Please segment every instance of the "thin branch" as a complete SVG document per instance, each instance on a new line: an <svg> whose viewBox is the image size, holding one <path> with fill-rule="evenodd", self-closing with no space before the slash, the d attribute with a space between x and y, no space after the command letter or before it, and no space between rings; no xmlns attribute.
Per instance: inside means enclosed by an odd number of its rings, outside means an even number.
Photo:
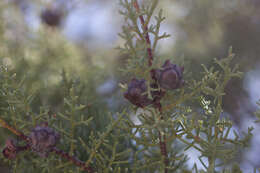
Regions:
<svg viewBox="0 0 260 173"><path fill-rule="evenodd" d="M7 124L4 120L0 118L0 123L2 126L2 127L7 129L16 135L24 140L24 141L29 142L30 140L30 138L25 135L24 134L13 127Z"/></svg>
<svg viewBox="0 0 260 173"><path fill-rule="evenodd" d="M71 161L73 164L77 166L82 168L84 170L89 172L90 173L94 173L93 169L91 168L93 167L87 166L86 167L85 162L82 161L73 156L72 156L65 152L55 147L52 149L52 153L53 152L58 155L61 156L61 157Z"/></svg>
<svg viewBox="0 0 260 173"><path fill-rule="evenodd" d="M164 172L167 173L168 173L168 169L166 168L169 164L169 161L167 151L166 141L166 137L167 136L163 135L163 140L160 132L159 130L159 141L161 154L163 155L164 159L165 168Z"/></svg>
<svg viewBox="0 0 260 173"><path fill-rule="evenodd" d="M153 53L151 47L151 43L148 30L148 22L150 21L145 22L143 15L140 15L139 18L141 22L144 34L145 34L146 43L148 47L147 46L148 60L148 65L151 66L152 66L153 62ZM166 139L165 133L162 137L160 130L159 132L159 139L160 149L161 153L164 158L165 169L164 170L165 173L168 173L168 169L167 168L169 164L168 156L167 152ZM140 13L140 9L139 7L138 0L135 0L134 2L134 6L137 12ZM161 104L158 108L160 112L162 114ZM162 119L163 119L162 115L161 118Z"/></svg>
<svg viewBox="0 0 260 173"><path fill-rule="evenodd" d="M93 168L89 166L85 166L85 163L82 161L73 156L72 156L65 152L61 150L54 147L51 151L65 159L69 160L75 165L82 168L84 170L88 171L90 173L94 173ZM19 149L19 151L28 150L26 149L31 149L30 145L31 143L31 138L25 135L21 132L9 125L2 119L0 117L0 123L2 126L2 127L7 129L16 135L22 138L27 144L26 146L18 147Z"/></svg>
<svg viewBox="0 0 260 173"><path fill-rule="evenodd" d="M195 89L191 93L183 95L181 99L180 99L175 102L165 106L166 107L161 108L165 111L168 111L176 106L181 103L187 100L188 99L189 99L197 94L201 89L202 85L201 85Z"/></svg>
<svg viewBox="0 0 260 173"><path fill-rule="evenodd" d="M146 25L143 15L140 15L139 18L141 22L143 30L143 31L145 35L146 42L148 47L147 46L148 60L148 65L151 66L152 66L153 60L153 55L151 47L152 47L151 45L150 36L149 38L148 26L147 28L148 22ZM139 5L137 0L134 1L134 6L137 12L140 13L140 10Z"/></svg>

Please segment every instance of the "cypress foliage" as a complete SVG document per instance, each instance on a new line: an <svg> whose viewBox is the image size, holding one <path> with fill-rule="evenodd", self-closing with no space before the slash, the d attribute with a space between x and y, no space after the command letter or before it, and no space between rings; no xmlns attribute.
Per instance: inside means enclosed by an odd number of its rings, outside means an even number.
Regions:
<svg viewBox="0 0 260 173"><path fill-rule="evenodd" d="M241 136L238 131L232 129L233 123L225 114L223 110L223 98L228 81L234 78L242 78L238 65L233 65L234 55L230 47L226 58L214 61L214 67L200 66L204 69L203 77L198 80L193 79L185 65L177 64L174 58L170 57L166 61L160 58L157 47L159 41L171 36L160 32L162 22L164 21L163 10L156 10L160 0L145 1L142 5L136 0L120 0L121 9L120 13L125 19L125 23L119 36L124 40L124 45L118 48L119 53L128 57L125 68L120 69L128 82L118 84L129 104L116 111L110 111L100 96L94 92L97 87L103 80L104 70L92 64L86 70L80 66L84 61L77 49L60 35L57 31L43 27L31 40L22 39L25 44L19 45L9 38L5 38L4 32L8 29L4 22L0 22L0 39L2 43L0 49L1 64L0 71L0 137L2 152L0 156L2 164L8 165L12 173L78 173L85 172L94 173L161 172L165 173L176 172L226 173L241 172L236 160L239 151L249 146L253 128L249 127ZM198 158L204 169L198 170L196 163L190 171L187 164L188 157L186 153L191 149L197 150L200 154ZM5 8L1 3L0 12ZM11 65L5 62L10 59ZM259 112L255 114L260 118Z"/></svg>

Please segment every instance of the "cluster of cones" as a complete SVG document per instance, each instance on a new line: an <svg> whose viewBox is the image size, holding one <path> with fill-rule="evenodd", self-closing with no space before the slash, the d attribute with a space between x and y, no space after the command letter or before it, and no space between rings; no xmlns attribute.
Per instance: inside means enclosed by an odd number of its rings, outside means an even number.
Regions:
<svg viewBox="0 0 260 173"><path fill-rule="evenodd" d="M174 90L179 88L183 86L184 85L183 74L184 68L171 63L170 60L166 60L161 69L153 69L151 70L151 74L153 81L155 82L150 85L152 98L148 97L148 90L145 79L140 79L133 78L129 84L128 85L128 90L124 93L124 97L128 100L133 104L139 107L143 108L151 104L157 108L160 108L160 101L163 97L164 96L166 91L169 90Z"/></svg>
<svg viewBox="0 0 260 173"><path fill-rule="evenodd" d="M17 141L13 139L7 139L6 142L5 147L2 152L5 158L10 159L15 159L17 154L22 151L24 151L30 149L37 154L42 157L47 157L49 152L53 151L52 150L56 145L59 141L60 137L61 136L57 133L45 123L43 124L35 127L31 132L28 138L29 140L28 144L24 146L21 146L17 145Z"/></svg>

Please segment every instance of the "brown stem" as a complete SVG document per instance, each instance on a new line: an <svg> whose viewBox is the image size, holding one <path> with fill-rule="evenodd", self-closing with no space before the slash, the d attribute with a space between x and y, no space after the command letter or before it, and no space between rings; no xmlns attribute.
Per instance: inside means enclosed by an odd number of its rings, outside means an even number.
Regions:
<svg viewBox="0 0 260 173"><path fill-rule="evenodd" d="M151 47L151 43L148 31L148 26L147 28L148 23L146 26L145 21L143 15L140 15L139 18L141 22L143 29L144 34L145 32L145 37L147 45L148 45L147 50L148 55L149 59L148 57L148 62L149 66L152 66L153 60L153 55ZM134 3L134 7L135 7L137 12L139 13L140 11L139 5L137 0L135 0Z"/></svg>
<svg viewBox="0 0 260 173"><path fill-rule="evenodd" d="M147 50L148 56L148 65L151 66L152 66L153 60L153 53L151 47L151 43L148 31L148 22L146 25L145 22L143 15L140 15L139 18L141 22L143 30L143 31L145 34L146 43L148 46ZM159 132L159 141L161 154L163 155L164 159L165 168L164 173L168 173L168 169L167 168L169 164L168 156L167 152L166 141L166 137L165 135L161 136L161 132ZM138 5L138 0L134 0L134 6L137 12L139 13L140 12L139 3ZM162 113L161 104L159 103L158 107L157 107L160 112L161 113ZM162 115L161 118L162 119L163 119Z"/></svg>
<svg viewBox="0 0 260 173"><path fill-rule="evenodd" d="M17 152L25 151L30 149L30 146L28 144L24 146L18 146L17 148Z"/></svg>
<svg viewBox="0 0 260 173"><path fill-rule="evenodd" d="M159 133L159 137L160 149L161 153L164 157L164 163L167 168L168 164L169 166L169 162L167 154L166 140L166 136L164 134L163 137L163 141L162 139L160 131ZM165 168L164 172L167 173L168 173L168 169L166 168Z"/></svg>
<svg viewBox="0 0 260 173"><path fill-rule="evenodd" d="M167 167L169 164L167 149L166 142L166 136L164 133L162 138L160 130L159 132L159 141L161 154L162 154L164 158L164 162L165 166L164 173L168 173L168 171ZM160 103L158 109L161 114L162 114L162 107ZM163 116L161 116L161 120L163 120Z"/></svg>
<svg viewBox="0 0 260 173"><path fill-rule="evenodd" d="M2 127L7 129L16 135L24 140L24 141L29 142L30 142L30 138L25 135L24 134L13 127L9 125L2 119L0 119L0 123L2 126Z"/></svg>
<svg viewBox="0 0 260 173"><path fill-rule="evenodd" d="M72 156L65 152L59 149L54 147L52 150L54 152L58 155L70 161L75 165L82 168L84 170L89 172L90 173L94 173L94 172L91 166L86 167L85 163L82 161L73 156Z"/></svg>
<svg viewBox="0 0 260 173"><path fill-rule="evenodd" d="M82 168L84 170L89 172L90 173L94 173L94 172L91 166L86 167L84 162L80 160L73 156L71 156L67 153L63 151L53 147L52 152L54 152L58 155L68 160L72 161L73 164L77 166ZM13 133L18 136L25 141L26 141L27 145L26 146L18 147L18 151L22 151L25 150L30 149L31 138L25 135L21 132L9 125L2 119L0 117L0 123L2 126L2 127L7 129Z"/></svg>

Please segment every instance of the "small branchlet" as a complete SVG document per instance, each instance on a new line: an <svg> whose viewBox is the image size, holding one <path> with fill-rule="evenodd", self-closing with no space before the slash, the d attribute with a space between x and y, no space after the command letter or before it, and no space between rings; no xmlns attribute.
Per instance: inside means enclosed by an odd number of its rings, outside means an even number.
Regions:
<svg viewBox="0 0 260 173"><path fill-rule="evenodd" d="M256 121L258 124L260 121L260 109L256 112L255 113L255 114L258 119ZM260 108L260 99L257 103Z"/></svg>
<svg viewBox="0 0 260 173"><path fill-rule="evenodd" d="M208 69L204 66L204 77L199 81L185 81L183 76L184 68L172 63L167 59L159 69L157 62L160 62L156 56L156 46L159 40L166 37L166 33L162 38L158 35L161 23L164 19L161 10L156 18L157 23L154 25L150 24L150 20L157 5L157 0L152 1L150 6L140 8L137 0L127 1L120 0L121 4L125 10L120 12L125 18L126 24L123 28L123 33L119 35L126 40L124 48L120 48L124 53L128 53L130 58L129 63L125 72L130 73L135 78L143 78L142 82L149 85L137 90L133 90L133 93L137 93L138 97L129 97L134 85L129 84L125 97L134 105L143 109L144 113L137 115L142 125L134 125L130 120L122 126L127 126L135 132L129 131L130 135L136 142L138 146L141 145L153 147L159 146L160 154L162 156L163 164L147 159L146 161L149 166L140 167L139 169L153 170L153 165L160 165L163 170L166 173L170 170L175 170L176 163L169 158L174 157L167 146L172 146L174 141L178 140L186 145L185 150L192 148L198 150L201 154L199 159L207 172L214 173L216 168L226 164L235 155L239 148L243 148L247 146L251 137L252 128L248 129L244 136L239 136L234 130L235 138L229 138L232 125L231 121L227 118L222 118L223 113L222 102L225 87L230 80L235 77L241 77L241 72L238 71L238 66L231 67L231 62L234 56L231 47L228 53L228 57L214 62L219 66L218 70L212 68ZM201 106L202 112L189 109L185 106L187 102L199 101ZM155 40L152 44L150 38L150 34L154 34ZM150 154L154 152L146 148L142 150ZM218 159L222 161L221 165L216 163ZM140 137L135 137L136 133L140 133ZM175 96L170 98L172 92ZM207 158L206 162L201 158Z"/></svg>
<svg viewBox="0 0 260 173"><path fill-rule="evenodd" d="M70 161L77 166L80 167L90 173L94 172L92 168L90 166L86 167L83 161L78 160L76 157L72 156L65 152L55 147L59 139L60 138L58 133L57 133L52 129L45 123L44 123L40 126L35 127L32 131L29 137L25 135L21 132L8 125L4 120L0 119L0 124L1 122L2 127L9 129L9 130L23 139L28 144L25 146L17 146L16 142L14 140L10 139L6 140L6 146L3 150L2 152L4 156L8 159L15 159L17 154L22 151L29 150L29 149L36 153L40 156L43 157L47 157L49 152L53 152L58 155L65 159Z"/></svg>
<svg viewBox="0 0 260 173"><path fill-rule="evenodd" d="M147 88L145 84L145 80L139 81L134 78L128 86L128 90L125 94L125 98L129 100L133 104L139 107L143 108L151 104L160 112L158 117L163 121L163 114L162 109L161 100L165 94L165 90L172 90L180 88L184 82L182 78L183 68L178 67L177 65L171 64L169 60L166 61L162 68L162 70L158 69L150 69L154 65L154 55L156 47L157 41L162 37L158 36L160 25L163 19L162 20L161 10L157 18L157 27L153 28L153 26L150 27L150 20L156 7L158 3L158 0L153 1L151 6L148 10L140 9L139 4L137 0L132 0L131 2L125 1L121 1L121 5L125 7L126 12L121 12L125 17L127 22L132 20L132 22L127 24L127 26L123 27L123 34L121 34L121 37L126 39L125 50L131 49L132 55L135 60L137 54L138 46L138 42L143 44L144 48L143 52L146 52L145 57L147 57L148 63L147 69L149 69L149 78L154 81L149 82L152 83L150 87L153 91L150 92L150 96L153 98L148 99ZM159 130L158 136L159 140L159 146L164 162L164 172L167 173L169 164L167 149L167 145L166 136ZM154 45L151 44L149 33L155 34L155 40ZM142 33L137 24L139 20L141 24ZM134 46L133 39L139 40ZM130 28L134 28L134 30L130 30ZM146 18L143 16L146 15ZM137 37L134 36L139 36L139 38Z"/></svg>

